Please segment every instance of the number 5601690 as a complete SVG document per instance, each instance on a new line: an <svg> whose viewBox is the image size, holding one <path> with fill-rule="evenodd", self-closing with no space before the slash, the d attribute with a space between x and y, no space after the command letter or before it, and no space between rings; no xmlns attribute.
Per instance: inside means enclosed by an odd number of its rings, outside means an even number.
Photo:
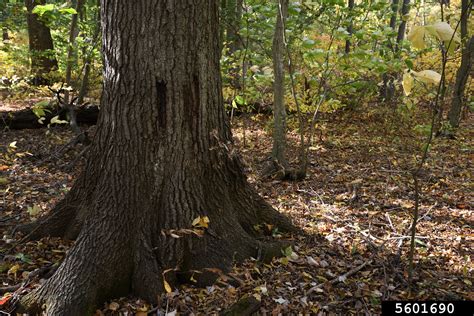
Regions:
<svg viewBox="0 0 474 316"><path fill-rule="evenodd" d="M455 310L454 304L450 303L446 304L447 303L422 303L400 302L395 303L395 313L398 314L442 314L446 313L449 314L453 314Z"/></svg>

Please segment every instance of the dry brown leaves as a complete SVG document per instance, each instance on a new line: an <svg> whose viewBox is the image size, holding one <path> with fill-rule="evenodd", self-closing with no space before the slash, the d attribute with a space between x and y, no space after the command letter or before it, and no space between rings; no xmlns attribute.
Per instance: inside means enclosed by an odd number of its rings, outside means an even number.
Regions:
<svg viewBox="0 0 474 316"><path fill-rule="evenodd" d="M417 227L416 284L412 293L408 292L406 271L409 229L413 207L413 184L407 171L413 166L423 138L407 132L405 126L395 120L395 114L386 109L362 109L358 111L339 114L318 122L318 136L311 148L309 176L305 181L294 183L260 179L258 174L271 149L271 139L265 131L266 117L258 117L244 122L238 118L234 122L234 133L249 173L249 179L263 196L275 207L286 214L305 231L305 235L293 236L293 249L269 265L251 260L234 268L228 277L205 289L184 286L160 297L161 305L152 306L136 298L123 298L106 303L96 314L117 315L126 311L144 315L150 311L174 314L212 314L224 310L246 295L262 300L261 313L272 315L295 313L340 313L344 314L379 313L381 300L412 299L446 300L451 299L473 299L473 224L472 165L474 154L473 131L466 127L473 123L473 117L468 118L455 139L436 138L422 179L421 218ZM60 166L74 157L73 153L39 166L37 162L67 141L71 135L65 128L58 128L45 137L44 130L1 132L0 176L8 180L0 184L2 204L0 224L5 236L0 246L4 252L18 241L7 233L16 224L30 220L32 216L27 207L39 206L42 212L48 210L72 184L73 176L63 171ZM0 277L4 286L17 284L36 268L60 261L69 245L57 240L50 239L18 245L6 256L1 256ZM296 153L297 134L291 133L289 153ZM8 144L17 140L15 151L9 151ZM346 277L342 276L362 265L362 269ZM242 146L245 125L245 147ZM295 161L296 155L289 158Z"/></svg>

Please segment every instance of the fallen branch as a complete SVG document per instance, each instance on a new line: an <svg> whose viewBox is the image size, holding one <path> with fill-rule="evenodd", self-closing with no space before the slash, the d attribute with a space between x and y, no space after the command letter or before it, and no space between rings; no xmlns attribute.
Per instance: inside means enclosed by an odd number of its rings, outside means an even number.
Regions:
<svg viewBox="0 0 474 316"><path fill-rule="evenodd" d="M21 129L45 128L47 125L54 116L59 115L59 119L64 120L66 119L66 113L65 109L55 108L45 114L43 124L38 122L38 118L34 113L31 108L27 108L17 111L0 111L0 128ZM96 124L99 112L99 108L97 105L85 104L76 108L76 119L78 124Z"/></svg>
<svg viewBox="0 0 474 316"><path fill-rule="evenodd" d="M336 284L340 282L344 282L347 278L353 275L361 270L368 265L372 263L372 259L366 261L360 265L350 270L344 274L335 278L330 281L316 285L311 288L307 291L306 295L310 295L313 292L319 289L328 284L332 285Z"/></svg>

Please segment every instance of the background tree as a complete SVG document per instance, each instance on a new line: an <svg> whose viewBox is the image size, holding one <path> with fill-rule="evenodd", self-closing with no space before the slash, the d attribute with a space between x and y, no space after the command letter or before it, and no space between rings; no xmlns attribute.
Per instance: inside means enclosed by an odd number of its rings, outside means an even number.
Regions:
<svg viewBox="0 0 474 316"><path fill-rule="evenodd" d="M400 12L399 11L399 0L393 0L391 5L392 7L392 13L390 19L390 28L396 32L396 36L395 45L392 44L391 40L388 42L390 46L393 53L395 59L400 59L400 52L402 41L404 40L406 31L406 26L410 9L410 0L403 0ZM383 73L383 84L381 87L380 94L383 99L388 102L392 100L395 94L395 87L394 82L398 75L394 73ZM400 13L400 22L397 29L397 17L399 13Z"/></svg>
<svg viewBox="0 0 474 316"><path fill-rule="evenodd" d="M353 15L353 11L355 3L355 1L353 0L348 0L348 10L349 20L349 24L347 28L348 36L351 36L353 33L353 21L352 23ZM345 53L348 54L350 52L351 42L349 37L348 39L346 39L345 49Z"/></svg>
<svg viewBox="0 0 474 316"><path fill-rule="evenodd" d="M104 90L97 130L86 167L66 197L44 218L37 223L30 237L53 236L78 238L54 275L38 289L24 298L23 305L33 311L46 304L47 315L84 315L92 312L96 305L109 298L131 293L154 303L158 294L179 281L188 282L193 270L218 269L227 270L235 260L240 261L251 256L262 259L280 253L280 243L258 241L254 224L272 223L282 229L294 230L289 221L268 205L248 184L231 141L231 137L223 107L219 67L218 1L209 0L176 0L160 1L142 0L124 3L116 0L102 0L101 6L104 64ZM212 280L213 272L194 275L200 283Z"/></svg>
<svg viewBox="0 0 474 316"><path fill-rule="evenodd" d="M401 19L398 30L396 49L399 50L399 46L402 41L404 40L406 31L406 27L408 18L408 16L410 9L410 0L403 0L402 6L401 9Z"/></svg>
<svg viewBox="0 0 474 316"><path fill-rule="evenodd" d="M50 29L43 22L38 19L38 15L32 12L36 5L44 5L46 0L25 0L25 5L27 9L27 14L26 12L29 38L29 45L31 57L31 66L32 72L37 78L41 78L45 74L53 70L57 69L58 65L56 58L54 56L54 47Z"/></svg>
<svg viewBox="0 0 474 316"><path fill-rule="evenodd" d="M285 171L288 167L288 162L286 156L286 132L287 134L286 121L285 92L285 57L286 53L285 42L285 25L288 13L288 0L277 0L277 14L275 30L272 49L274 78L273 91L274 95L273 108L273 117L274 121L273 132L273 138L272 157L277 166L277 170L282 171L284 176Z"/></svg>
<svg viewBox="0 0 474 316"><path fill-rule="evenodd" d="M461 35L461 40L463 41L461 63L456 74L456 79L453 92L453 97L450 109L448 115L449 122L452 127L459 127L460 116L464 100L464 93L469 76L473 61L474 47L474 35L469 40L468 27L468 23L472 8L472 0L462 0L461 7L461 19L460 23Z"/></svg>
<svg viewBox="0 0 474 316"><path fill-rule="evenodd" d="M243 0L222 0L222 13L223 11L222 27L225 31L225 35L224 39L229 49L229 54L232 54L239 50L241 46L241 39L239 34L241 26Z"/></svg>

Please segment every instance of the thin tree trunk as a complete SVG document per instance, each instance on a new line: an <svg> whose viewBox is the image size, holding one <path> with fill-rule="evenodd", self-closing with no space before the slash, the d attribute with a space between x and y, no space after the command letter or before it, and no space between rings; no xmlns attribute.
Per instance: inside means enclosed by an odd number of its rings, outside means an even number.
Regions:
<svg viewBox="0 0 474 316"><path fill-rule="evenodd" d="M219 26L220 41L221 47L220 45L221 52L224 47L224 43L226 39L225 37L226 33L227 15L227 0L221 0L220 2L219 15L219 22L220 28Z"/></svg>
<svg viewBox="0 0 474 316"><path fill-rule="evenodd" d="M65 82L68 87L71 86L72 80L72 70L77 59L76 57L76 49L75 45L76 39L79 33L78 22L79 12L81 11L84 4L84 0L75 0L75 9L77 13L72 15L70 30L69 37L69 42L67 55L66 68L66 75ZM69 92L70 91L66 90L65 95L65 101L69 104Z"/></svg>
<svg viewBox="0 0 474 316"><path fill-rule="evenodd" d="M69 42L67 58L66 67L66 86L69 88L72 82L72 69L75 63L76 57L75 45L76 39L79 33L78 25L78 21L79 13L82 9L84 4L84 0L75 0L75 9L77 13L72 15L69 38ZM64 105L67 109L69 114L69 123L73 131L79 138L79 142L87 142L86 137L83 133L77 122L75 109L75 105L70 99L69 89L66 89L64 93Z"/></svg>
<svg viewBox="0 0 474 316"><path fill-rule="evenodd" d="M104 82L100 116L95 137L85 169L71 190L46 218L40 219L31 234L30 238L48 235L77 237L76 242L54 275L37 290L23 298L22 303L26 309L38 311L45 303L47 315L90 315L97 305L108 299L129 294L154 302L165 287L165 281L173 287L182 282L189 282L194 270L200 270L193 276L202 285L214 280L216 276L209 268L227 271L233 264L251 256L261 259L267 259L281 252L281 244L257 240L255 225L270 223L284 230L294 230L288 219L274 210L248 184L232 142L228 122L224 112L219 64L218 0L137 0L133 1L103 0L101 6L104 64ZM199 224L191 224L200 217Z"/></svg>
<svg viewBox="0 0 474 316"><path fill-rule="evenodd" d="M353 0L348 0L349 17L350 21L348 26L347 29L349 36L352 36L353 32L353 12L355 1ZM347 39L345 45L345 53L348 54L349 54L351 45L351 43L350 39Z"/></svg>
<svg viewBox="0 0 474 316"><path fill-rule="evenodd" d="M390 43L391 47L396 57L399 55L399 45L403 40L405 36L406 28L406 16L409 12L410 8L410 0L403 0L401 11L401 17L399 26L398 26L396 42L394 48L391 40ZM389 102L393 100L395 93L395 87L394 82L397 77L397 74L391 73L383 73L383 84L380 90L380 98L386 102ZM396 30L396 25L399 6L399 0L392 0L392 13L390 21L390 27L394 30Z"/></svg>
<svg viewBox="0 0 474 316"><path fill-rule="evenodd" d="M403 2L401 10L401 21L398 30L397 40L396 49L398 52L400 43L404 40L406 31L407 18L405 17L409 14L410 8L410 0L403 0Z"/></svg>
<svg viewBox="0 0 474 316"><path fill-rule="evenodd" d="M8 31L8 28L6 27L2 27L2 39L4 43L8 42L10 39Z"/></svg>
<svg viewBox="0 0 474 316"><path fill-rule="evenodd" d="M285 30L284 26L285 24L288 12L288 0L277 0L277 15L275 31L273 41L273 58L274 80L273 88L274 92L273 113L274 120L272 157L275 162L283 168L283 171L288 168L288 164L286 156L286 122L285 93L285 86L284 82L285 74L284 68L285 52L284 34Z"/></svg>
<svg viewBox="0 0 474 316"><path fill-rule="evenodd" d="M474 36L471 36L470 40L468 40L468 22L472 7L472 1L468 0L462 0L460 29L461 27L461 38L464 44L462 51L461 64L456 74L456 81L454 87L452 103L448 116L451 127L459 127L460 116L463 105L464 93L467 81L468 81L470 71L474 58Z"/></svg>
<svg viewBox="0 0 474 316"><path fill-rule="evenodd" d="M399 0L392 0L392 14L390 20L390 24L389 24L393 31L394 30L396 29L396 24L397 20L398 10Z"/></svg>
<svg viewBox="0 0 474 316"><path fill-rule="evenodd" d="M383 83L381 87L379 94L382 100L386 101L390 101L392 99L394 92L393 74L387 73L382 74ZM399 8L399 0L392 0L392 13L389 25L392 30L396 31L397 23L397 19ZM392 42L392 38L389 38L389 43L390 47L394 53L397 46L396 44L395 49Z"/></svg>
<svg viewBox="0 0 474 316"><path fill-rule="evenodd" d="M242 40L240 36L240 29L241 25L242 13L243 0L227 0L223 5L224 18L225 40L228 48L227 52L228 56L234 56L236 52L242 48ZM238 66L236 66L231 68L231 72L233 73L232 80L232 86L236 89L242 89L241 76L240 71Z"/></svg>
<svg viewBox="0 0 474 316"><path fill-rule="evenodd" d="M229 54L233 54L233 53L241 48L241 40L239 35L241 23L242 15L242 10L243 0L228 0L226 9L228 14L226 31L226 40L228 44L229 48Z"/></svg>
<svg viewBox="0 0 474 316"><path fill-rule="evenodd" d="M82 79L81 86L79 92L77 101L77 105L80 106L83 104L84 100L88 93L89 89L89 79L91 71L93 54L100 36L100 14L98 13L95 19L96 23L94 33L91 38L90 47L83 46L83 61L84 65L82 75ZM97 0L97 7L101 8L100 7L100 0ZM84 17L85 13L80 16Z"/></svg>
<svg viewBox="0 0 474 316"><path fill-rule="evenodd" d="M44 5L46 0L25 0L25 5L27 9L27 19L29 38L29 46L31 57L31 68L33 75L34 73L36 83L44 83L46 82L43 76L49 72L57 69L58 65L56 58L54 56L54 46L49 27L39 20L37 15L32 13L32 11L36 5Z"/></svg>

